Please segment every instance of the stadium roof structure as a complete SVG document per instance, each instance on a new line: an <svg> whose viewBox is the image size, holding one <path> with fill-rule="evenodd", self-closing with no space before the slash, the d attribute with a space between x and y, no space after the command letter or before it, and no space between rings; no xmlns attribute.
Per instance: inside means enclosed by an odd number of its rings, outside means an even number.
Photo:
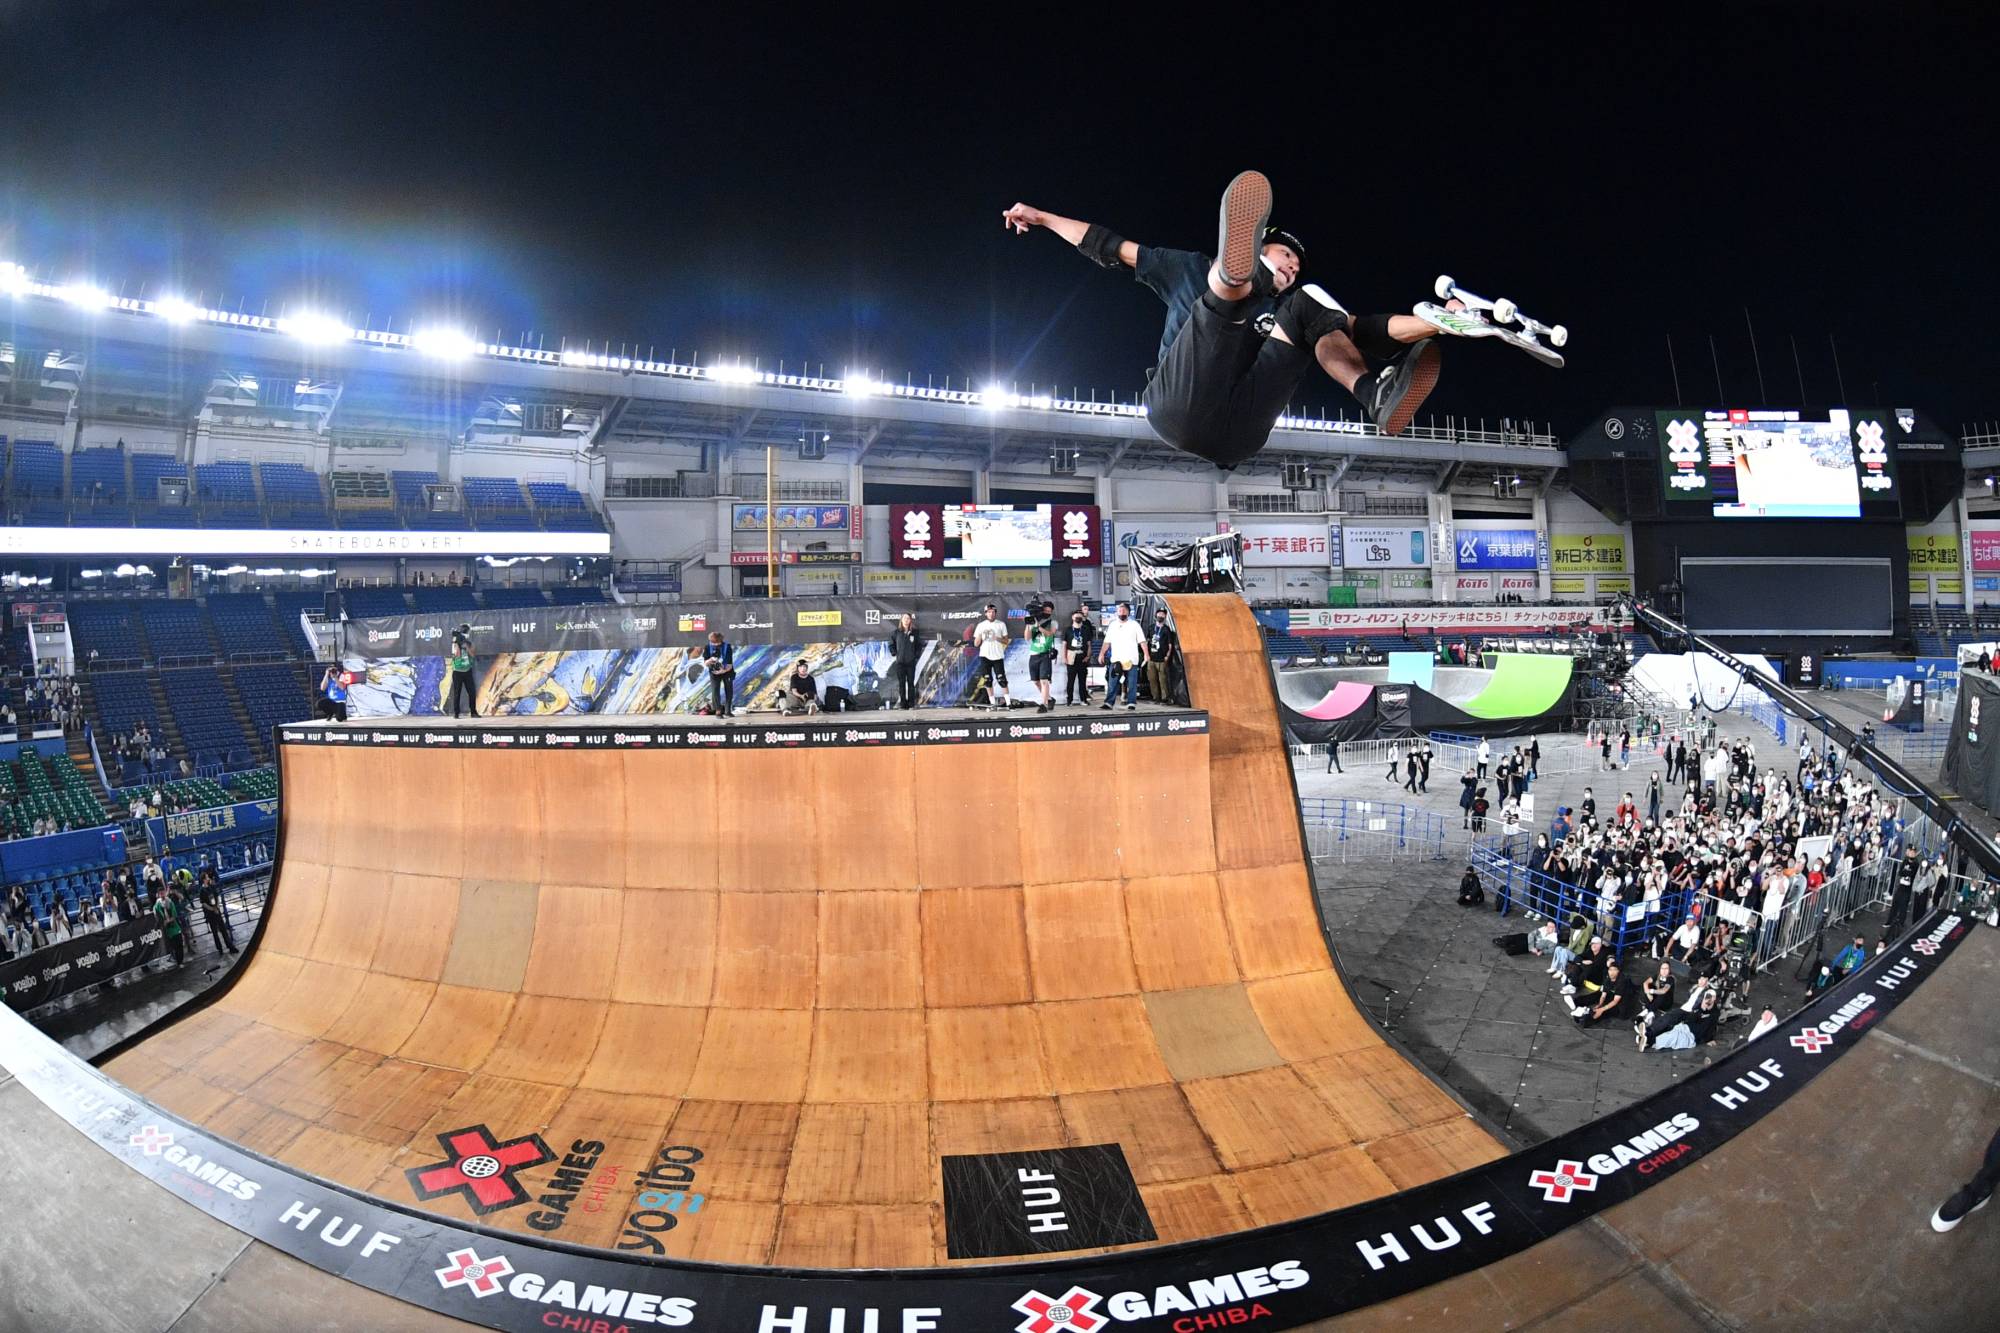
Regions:
<svg viewBox="0 0 2000 1333"><path fill-rule="evenodd" d="M890 381L862 371L838 376L774 371L738 362L694 363L572 345L552 349L491 343L452 329L362 330L327 316L274 317L202 308L182 300L118 297L92 285L38 282L17 266L0 266L0 384L12 412L156 424L255 419L316 432L475 444L483 437L524 436L595 452L636 453L668 441L748 448L789 447L818 434L830 458L903 465L1043 470L1055 448L1076 450L1077 473L1102 476L1124 465L1214 474L1211 466L1161 443L1134 402L1065 397L1048 390ZM1333 477L1414 476L1444 487L1512 476L1545 486L1565 465L1560 442L1548 429L1504 420L1495 428L1446 419L1385 438L1363 421L1286 416L1265 451L1237 472L1247 478L1302 461Z"/></svg>

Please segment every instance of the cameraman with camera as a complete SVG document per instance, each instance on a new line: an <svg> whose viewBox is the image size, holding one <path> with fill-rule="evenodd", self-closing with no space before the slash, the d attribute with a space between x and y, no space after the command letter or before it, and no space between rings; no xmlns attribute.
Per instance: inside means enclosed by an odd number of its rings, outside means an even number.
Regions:
<svg viewBox="0 0 2000 1333"><path fill-rule="evenodd" d="M471 628L469 624L462 624L453 631L451 653L448 662L451 672L449 703L453 718L460 717L460 698L462 692L467 713L476 718L476 687L470 638Z"/></svg>

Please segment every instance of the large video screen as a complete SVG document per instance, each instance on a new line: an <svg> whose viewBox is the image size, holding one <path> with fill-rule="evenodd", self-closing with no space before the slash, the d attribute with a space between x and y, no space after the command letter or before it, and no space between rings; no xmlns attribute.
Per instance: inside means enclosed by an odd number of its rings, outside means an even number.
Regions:
<svg viewBox="0 0 2000 1333"><path fill-rule="evenodd" d="M1050 506L965 506L946 506L943 510L944 564L948 567L1006 568L1045 567L1051 563L1052 513Z"/></svg>
<svg viewBox="0 0 2000 1333"><path fill-rule="evenodd" d="M1665 506L1684 513L1698 509L1717 519L1845 519L1898 516L1900 512L1893 461L1885 441L1880 413L1857 413L1845 408L1821 410L1727 408L1657 413Z"/></svg>
<svg viewBox="0 0 2000 1333"><path fill-rule="evenodd" d="M1696 633L1839 636L1844 637L1885 636L1893 633L1894 585L1892 561L1880 557L1683 557L1679 563L1685 602L1685 623Z"/></svg>

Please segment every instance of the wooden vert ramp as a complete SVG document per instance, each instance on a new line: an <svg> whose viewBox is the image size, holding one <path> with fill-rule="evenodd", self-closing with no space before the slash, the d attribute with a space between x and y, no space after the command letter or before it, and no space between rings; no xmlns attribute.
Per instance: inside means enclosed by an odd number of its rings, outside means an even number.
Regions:
<svg viewBox="0 0 2000 1333"><path fill-rule="evenodd" d="M1378 1037L1334 972L1314 905L1270 675L1249 609L1236 597L1173 597L1194 703L1211 714L1208 734L969 745L912 744L863 749L522 751L284 744L283 857L260 948L225 996L111 1060L108 1073L174 1113L298 1168L403 1204L551 1240L708 1260L824 1268L938 1265L948 1261L942 1158L1108 1144L1122 1150L1158 1243L1214 1236L1344 1207L1498 1158L1502 1151L1449 1096Z"/></svg>

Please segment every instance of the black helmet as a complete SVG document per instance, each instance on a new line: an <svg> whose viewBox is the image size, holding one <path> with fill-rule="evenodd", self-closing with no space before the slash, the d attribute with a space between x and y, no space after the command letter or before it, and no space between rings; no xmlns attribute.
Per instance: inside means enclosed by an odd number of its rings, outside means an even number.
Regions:
<svg viewBox="0 0 2000 1333"><path fill-rule="evenodd" d="M1260 246L1274 244L1282 244L1291 249L1303 267L1306 257L1302 243L1291 231L1275 226L1270 226L1265 229Z"/></svg>

